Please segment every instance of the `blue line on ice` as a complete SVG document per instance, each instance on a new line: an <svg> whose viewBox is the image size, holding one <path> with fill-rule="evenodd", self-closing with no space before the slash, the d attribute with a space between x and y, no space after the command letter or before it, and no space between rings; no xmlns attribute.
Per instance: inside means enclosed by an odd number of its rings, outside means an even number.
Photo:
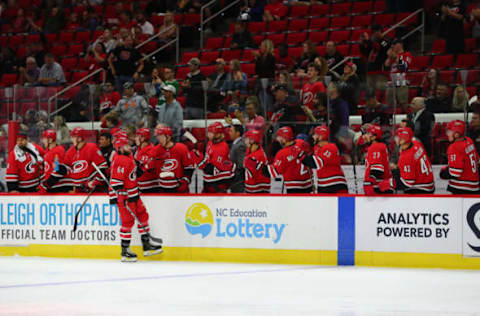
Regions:
<svg viewBox="0 0 480 316"><path fill-rule="evenodd" d="M139 281L144 280L172 279L175 278L191 278L198 277L219 276L232 275L253 274L258 273L281 272L285 272L307 270L325 268L329 266L302 266L302 267L275 269L262 269L241 271L219 272L188 274L176 274L168 275L148 276L140 277L118 278L91 280L65 281L38 283L32 283L5 285L0 285L0 289L22 288L35 287L56 286L86 284L95 284L117 282Z"/></svg>

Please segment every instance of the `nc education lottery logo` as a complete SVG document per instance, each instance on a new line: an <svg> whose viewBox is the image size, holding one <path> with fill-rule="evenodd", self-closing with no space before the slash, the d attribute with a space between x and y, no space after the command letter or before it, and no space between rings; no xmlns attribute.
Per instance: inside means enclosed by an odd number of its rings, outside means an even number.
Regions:
<svg viewBox="0 0 480 316"><path fill-rule="evenodd" d="M480 211L480 203L477 203L472 206L469 209L466 216L468 225L471 230L476 237L476 238L480 240L480 231L479 226L475 221L476 214ZM472 245L473 244L467 242L468 246L473 250L476 252L480 252L480 243L478 246Z"/></svg>
<svg viewBox="0 0 480 316"><path fill-rule="evenodd" d="M186 214L185 221L185 226L188 232L192 235L201 234L203 239L204 238L209 235L212 229L213 223L213 216L210 210L205 204L201 203L195 203L189 208Z"/></svg>

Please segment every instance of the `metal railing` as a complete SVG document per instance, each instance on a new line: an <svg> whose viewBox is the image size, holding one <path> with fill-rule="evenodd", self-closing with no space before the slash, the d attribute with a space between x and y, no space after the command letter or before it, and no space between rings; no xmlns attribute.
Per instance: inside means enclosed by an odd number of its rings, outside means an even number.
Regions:
<svg viewBox="0 0 480 316"><path fill-rule="evenodd" d="M164 44L164 45L150 53L142 58L142 60L147 60L159 52L163 50L171 45L175 43L176 47L176 63L180 62L179 61L179 46L180 34L178 26L176 29L176 37L168 42ZM145 44L151 40L150 38L149 40L148 40L144 42ZM142 44L140 44L136 46L140 46Z"/></svg>
<svg viewBox="0 0 480 316"><path fill-rule="evenodd" d="M209 7L213 4L217 2L217 0L212 0L206 4L201 7L200 12L200 18L201 16L200 23L200 49L203 50L204 46L204 29L205 25L213 19L238 3L242 1L243 0L236 0L232 1L226 6L219 11L212 15L206 19L205 20L204 10Z"/></svg>

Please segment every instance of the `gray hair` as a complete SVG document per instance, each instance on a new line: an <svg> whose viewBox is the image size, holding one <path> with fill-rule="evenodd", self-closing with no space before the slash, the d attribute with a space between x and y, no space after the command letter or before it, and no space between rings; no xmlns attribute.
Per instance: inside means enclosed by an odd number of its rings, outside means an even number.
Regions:
<svg viewBox="0 0 480 316"><path fill-rule="evenodd" d="M425 108L425 98L423 97L415 97L414 99L413 97L412 104L417 104L423 108L424 106Z"/></svg>

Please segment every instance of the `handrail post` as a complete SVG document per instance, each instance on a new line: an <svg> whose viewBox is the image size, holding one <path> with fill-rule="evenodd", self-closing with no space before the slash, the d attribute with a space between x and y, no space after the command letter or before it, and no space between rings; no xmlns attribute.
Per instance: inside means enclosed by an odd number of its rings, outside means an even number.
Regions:
<svg viewBox="0 0 480 316"><path fill-rule="evenodd" d="M179 56L180 52L179 43L180 45L179 41L180 39L179 35L180 35L179 29L177 26L176 35L177 39L176 44L176 62L178 65L179 61Z"/></svg>
<svg viewBox="0 0 480 316"><path fill-rule="evenodd" d="M201 19L200 22L200 49L203 50L204 46L204 25L217 16L227 10L234 5L240 2L242 0L238 0L232 1L226 6L219 11L212 15L208 18L205 21L204 16L204 10L212 4L216 2L216 0L212 0L206 4L201 7L200 14ZM246 1L248 4L247 0Z"/></svg>
<svg viewBox="0 0 480 316"><path fill-rule="evenodd" d="M425 37L425 11L426 10L422 9L422 21L421 38L421 53L423 54L425 50L424 51Z"/></svg>
<svg viewBox="0 0 480 316"><path fill-rule="evenodd" d="M203 16L203 12L205 5L201 7L200 14L200 50L203 50L203 38L204 34L203 33L203 20L204 20Z"/></svg>

